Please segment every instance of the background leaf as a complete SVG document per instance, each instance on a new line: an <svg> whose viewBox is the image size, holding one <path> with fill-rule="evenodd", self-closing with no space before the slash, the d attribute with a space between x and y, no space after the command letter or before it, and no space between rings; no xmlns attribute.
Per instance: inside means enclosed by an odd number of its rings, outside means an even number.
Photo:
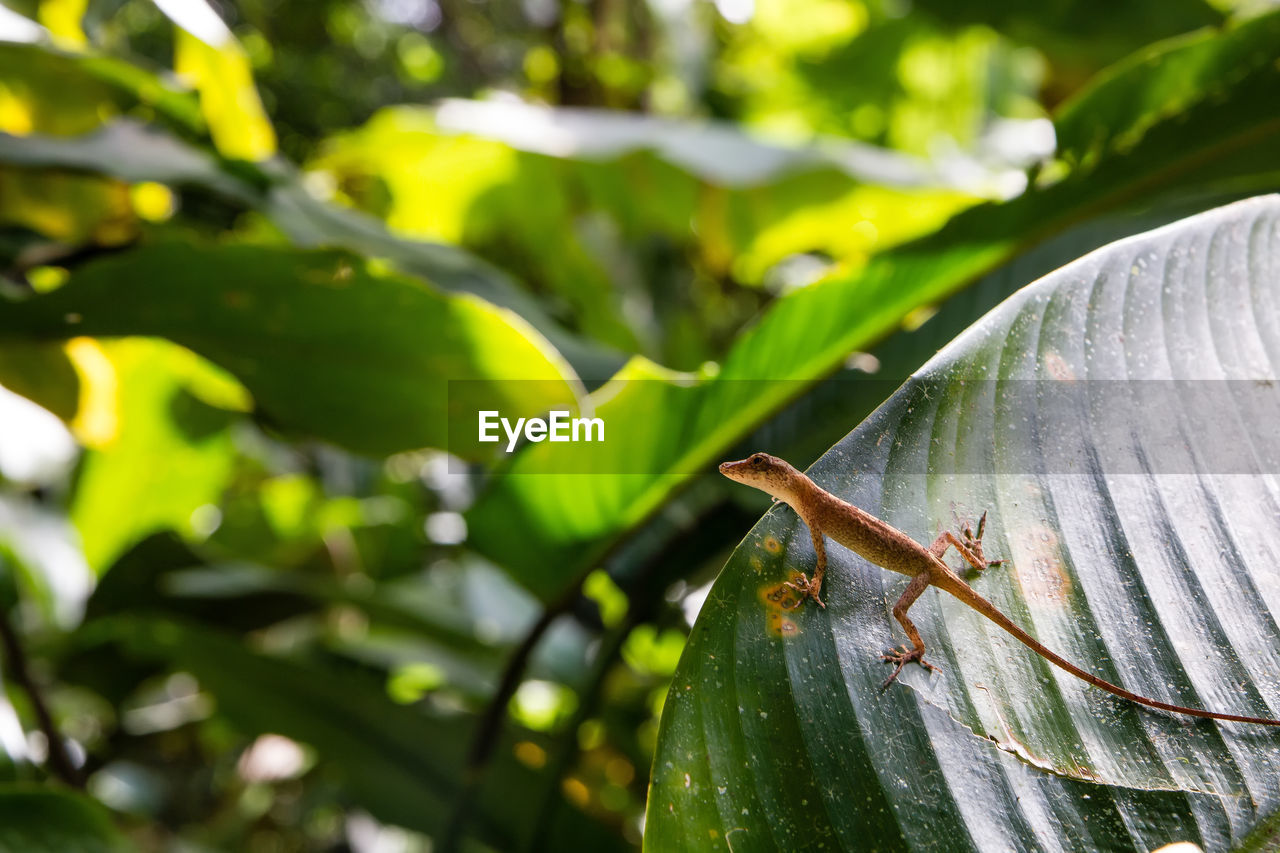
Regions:
<svg viewBox="0 0 1280 853"><path fill-rule="evenodd" d="M84 267L56 291L5 307L0 330L19 337L61 337L75 335L160 335L188 347L230 371L245 384L262 410L286 428L316 435L363 452L385 453L425 446L447 447L450 420L446 377L463 381L483 407L532 416L557 403L573 404L572 372L524 321L471 297L444 295L404 278L371 272L362 260L340 252L304 252L243 246L208 249L176 244L150 247ZM170 285L173 269L187 269L181 288ZM491 384L492 379L545 380L540 382ZM469 435L475 424L475 415L468 410L464 426ZM323 373L310 369L323 362Z"/></svg>
<svg viewBox="0 0 1280 853"><path fill-rule="evenodd" d="M357 669L336 667L319 662L291 661L249 651L234 638L196 625L161 619L145 620L137 615L99 624L94 632L101 638L115 637L134 655L144 659L162 656L193 675L218 698L218 710L244 731L255 734L280 733L316 747L327 762L343 777L354 799L382 819L427 832L439 832L456 791L451 775L468 740L467 721L454 715L425 713L390 701L382 686ZM533 817L527 807L532 805L494 791L494 798L481 807L480 836L489 844L510 848ZM618 842L580 818L557 822L565 844L585 844L600 850L617 849ZM528 786L532 772L508 756L501 763L507 790Z"/></svg>
<svg viewBox="0 0 1280 853"><path fill-rule="evenodd" d="M80 853L122 853L131 847L114 827L106 809L83 795L4 784L0 789L0 849L8 853L53 853L57 851L76 851Z"/></svg>
<svg viewBox="0 0 1280 853"><path fill-rule="evenodd" d="M192 80L200 93L201 106L212 137L220 152L230 158L257 161L266 159L275 153L275 135L255 90L247 58L228 30L223 32L220 41L209 43L183 29L177 36L175 69L178 74ZM204 6L202 0L195 0L190 6ZM206 7L208 14L216 17L216 13Z"/></svg>
<svg viewBox="0 0 1280 853"><path fill-rule="evenodd" d="M230 477L234 451L230 431L236 414L200 398L201 380L228 382L224 377L205 378L215 370L189 352L157 340L130 339L106 344L99 382L106 384L111 398L103 415L111 423L97 437L97 446L86 454L69 514L79 532L87 561L100 574L132 543L154 530L175 529L190 534L198 527L193 515L200 507L215 507Z"/></svg>

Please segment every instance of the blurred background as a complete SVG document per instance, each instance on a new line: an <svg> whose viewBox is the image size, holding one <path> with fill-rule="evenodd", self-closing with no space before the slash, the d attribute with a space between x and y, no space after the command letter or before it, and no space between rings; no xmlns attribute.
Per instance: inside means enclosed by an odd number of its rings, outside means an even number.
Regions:
<svg viewBox="0 0 1280 853"><path fill-rule="evenodd" d="M61 804L79 817L45 822L146 850L635 849L641 844L648 777L669 682L711 580L768 502L718 480L712 462L764 448L807 466L957 331L1033 275L1130 228L1099 217L1195 209L1276 183L1274 100L1274 52L1221 41L1269 11L1251 0L1038 3L865 0L3 0L0 32L0 292L19 304L0 306L0 673L0 775L29 792L84 790ZM561 480L547 444L506 456L449 448L449 429L471 429L460 379L497 408L531 416L553 403L610 412L610 453L644 463ZM787 322L787 305L822 287L856 301L823 328ZM1146 78L1178 50L1195 53L1176 75ZM1055 254L1026 255L1046 239L1087 227ZM778 380L764 398L716 378ZM622 393L610 378L647 379Z"/></svg>

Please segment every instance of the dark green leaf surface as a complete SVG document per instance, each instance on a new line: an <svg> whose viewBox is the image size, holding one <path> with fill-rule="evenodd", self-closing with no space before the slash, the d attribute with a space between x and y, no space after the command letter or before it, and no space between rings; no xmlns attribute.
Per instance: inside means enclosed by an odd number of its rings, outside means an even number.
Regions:
<svg viewBox="0 0 1280 853"><path fill-rule="evenodd" d="M0 788L0 853L124 853L132 848L114 827L105 809L95 801L73 793L3 784Z"/></svg>
<svg viewBox="0 0 1280 853"><path fill-rule="evenodd" d="M579 470L583 445L535 445L520 455L510 470L539 476L504 477L480 500L469 517L474 542L538 594L548 596L600 559L614 541L645 519L675 491L809 385L832 373L849 355L891 332L912 309L940 299L1005 263L1027 247L1074 224L1129 205L1135 196L1184 185L1184 178L1209 163L1228 162L1237 153L1280 139L1280 65L1276 61L1280 32L1280 13L1273 13L1228 31L1166 46L1153 73L1163 80L1182 63L1203 68L1206 52L1247 58L1229 75L1191 93L1166 91L1141 69L1102 81L1104 101L1141 98L1146 119L1124 147L1114 147L1058 184L1031 191L1008 204L978 206L958 216L934 236L877 256L856 275L829 279L779 300L757 325L739 337L712 380L633 383L620 392L608 388L598 411L614 429L607 444L593 450L597 470L638 472L627 476L586 478L561 472ZM1275 165L1247 177L1250 186L1273 187ZM635 363L618 377L661 378L650 366Z"/></svg>
<svg viewBox="0 0 1280 853"><path fill-rule="evenodd" d="M363 673L252 652L232 636L178 621L145 618L135 613L100 625L96 630L124 641L134 656L148 659L161 658L190 673L215 697L218 711L247 734L279 733L313 746L326 766L340 775L354 799L380 819L426 833L438 832L452 805L471 730L471 718L460 714L427 713L390 701L383 686ZM493 785L492 798L480 804L473 823L480 838L500 849L511 849L534 822L533 803L510 794L532 786L534 773L511 757L510 744L505 744L498 757L501 784ZM566 809L556 827L557 843L586 845L581 849L611 850L620 847L617 838L573 809Z"/></svg>
<svg viewBox="0 0 1280 853"><path fill-rule="evenodd" d="M62 347L54 343L9 341L0 347L0 384L38 403L64 420L69 421L75 416L79 405L80 384L78 375Z"/></svg>
<svg viewBox="0 0 1280 853"><path fill-rule="evenodd" d="M923 0L919 6L950 24L985 24L1014 38L1034 45L1045 52L1053 63L1066 65L1068 73L1075 71L1071 66L1116 60L1154 41L1175 36L1200 27L1222 23L1222 12L1204 0L1138 0L1118 5L1099 0L1078 0L1072 3L1029 4L1013 0L995 0L980 4L962 4Z"/></svg>
<svg viewBox="0 0 1280 853"><path fill-rule="evenodd" d="M1224 37L1215 35L1212 30L1202 30L1164 43L1150 45L1103 72L1093 84L1062 105L1055 120L1059 156L1075 164L1094 160L1111 149L1123 151L1133 148L1152 127L1204 102L1228 98L1234 86L1274 62L1274 23L1266 18L1227 29ZM1194 127L1186 130L1193 137L1199 134Z"/></svg>
<svg viewBox="0 0 1280 853"><path fill-rule="evenodd" d="M0 305L0 335L22 338L146 335L163 336L206 357L233 373L252 392L259 407L283 427L323 438L358 451L381 454L425 446L446 447L451 418L447 380L475 379L465 387L483 407L528 417L574 400L573 373L541 336L518 317L471 296L443 294L403 277L371 271L363 260L337 250L316 252L243 246L204 248L174 244L148 247L80 267L62 288L18 303ZM474 432L475 414L467 414L458 434ZM537 379L545 382L488 383L488 379ZM184 271L181 283L175 283L173 270Z"/></svg>
<svg viewBox="0 0 1280 853"><path fill-rule="evenodd" d="M987 551L1009 561L972 581L975 588L1052 649L1127 689L1168 702L1259 716L1280 717L1280 597L1273 544L1280 531L1274 433L1249 434L1245 426L1278 406L1271 382L1280 368L1280 197L1244 202L1106 247L1020 291L955 341L809 471L818 483L923 541L988 509ZM667 697L650 795L646 839L649 849L1071 849L1148 850L1177 840L1225 850L1280 806L1280 734L1274 729L1191 720L1138 708L1058 671L953 599L929 590L911 612L942 671L933 676L913 666L884 694L879 653L902 639L888 612L906 581L831 545L826 608L782 613L761 596L813 560L807 533L789 509L769 513L734 554L708 599ZM1073 445L1082 424L1121 428ZM1067 387L1080 407L1059 406Z"/></svg>

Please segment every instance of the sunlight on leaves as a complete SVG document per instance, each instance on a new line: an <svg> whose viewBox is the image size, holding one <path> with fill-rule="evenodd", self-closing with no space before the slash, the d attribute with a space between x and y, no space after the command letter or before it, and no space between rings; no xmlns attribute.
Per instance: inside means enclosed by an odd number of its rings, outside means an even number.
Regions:
<svg viewBox="0 0 1280 853"><path fill-rule="evenodd" d="M275 134L256 91L248 58L243 49L228 33L222 42L210 43L183 29L178 29L175 38L175 72L190 83L199 91L201 108L216 146L223 155L232 158L254 161L264 160L274 155L276 148Z"/></svg>
<svg viewBox="0 0 1280 853"><path fill-rule="evenodd" d="M209 531L199 529L192 512L207 504L217 504L231 471L233 449L228 427L232 414L203 402L191 391L211 368L188 351L160 341L131 339L103 344L102 350L112 366L118 386L117 429L111 440L87 452L69 514L81 535L87 560L97 573L103 571L128 547L152 531L171 528L192 537Z"/></svg>

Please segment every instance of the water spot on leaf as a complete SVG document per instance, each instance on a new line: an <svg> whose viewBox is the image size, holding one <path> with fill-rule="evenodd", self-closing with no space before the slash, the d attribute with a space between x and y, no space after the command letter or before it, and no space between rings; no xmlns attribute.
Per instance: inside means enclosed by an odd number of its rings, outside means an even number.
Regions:
<svg viewBox="0 0 1280 853"><path fill-rule="evenodd" d="M1061 355L1054 351L1050 351L1044 354L1044 366L1050 377L1055 380L1062 381L1074 380L1076 376L1074 369Z"/></svg>
<svg viewBox="0 0 1280 853"><path fill-rule="evenodd" d="M1028 603L1061 607L1071 595L1072 585L1069 576L1063 571L1058 536L1049 526L1029 529L1014 540L1014 577Z"/></svg>

